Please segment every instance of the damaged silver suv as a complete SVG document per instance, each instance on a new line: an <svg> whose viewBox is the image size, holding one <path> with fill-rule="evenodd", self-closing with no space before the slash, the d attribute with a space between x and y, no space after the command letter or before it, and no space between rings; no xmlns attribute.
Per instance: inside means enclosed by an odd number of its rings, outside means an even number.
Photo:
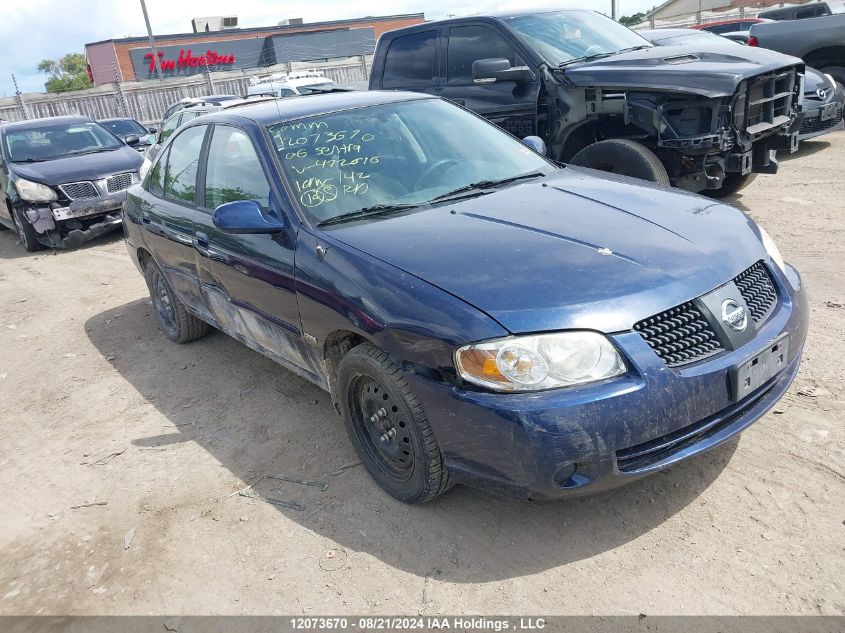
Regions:
<svg viewBox="0 0 845 633"><path fill-rule="evenodd" d="M95 121L80 116L67 116L3 124L0 128L0 230L8 228L16 231L24 248L31 253L45 246L55 248L72 248L121 226L121 208L128 186L139 181L138 171L144 158L130 146L138 142L137 137L119 138Z"/></svg>

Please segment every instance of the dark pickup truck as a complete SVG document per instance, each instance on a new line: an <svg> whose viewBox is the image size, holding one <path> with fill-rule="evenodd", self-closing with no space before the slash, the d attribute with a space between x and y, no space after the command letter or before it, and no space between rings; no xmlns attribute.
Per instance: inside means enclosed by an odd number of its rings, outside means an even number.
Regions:
<svg viewBox="0 0 845 633"><path fill-rule="evenodd" d="M776 173L776 149L797 150L798 135L789 131L799 111L804 64L799 59L751 48L731 52L699 46L656 47L629 29L594 11L565 10L544 12L522 12L430 22L382 34L376 49L369 86L371 90L414 90L444 97L480 114L518 137L540 136L551 159L674 185L686 190L719 196L731 194L745 185L754 173Z"/></svg>
<svg viewBox="0 0 845 633"><path fill-rule="evenodd" d="M747 44L751 47L758 47L772 50L802 58L806 64L832 76L839 83L845 85L845 13L812 18L762 23L753 25L748 34Z"/></svg>

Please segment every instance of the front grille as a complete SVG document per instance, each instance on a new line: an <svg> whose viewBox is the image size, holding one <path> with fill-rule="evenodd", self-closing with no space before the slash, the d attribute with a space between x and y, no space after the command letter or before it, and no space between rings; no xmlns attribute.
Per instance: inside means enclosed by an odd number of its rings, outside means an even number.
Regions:
<svg viewBox="0 0 845 633"><path fill-rule="evenodd" d="M821 121L821 117L817 116L810 118L805 118L802 123L799 132L801 135L810 134L823 131L834 127L841 122L845 113L845 109L844 108L839 117L834 117L825 121Z"/></svg>
<svg viewBox="0 0 845 633"><path fill-rule="evenodd" d="M795 73L791 68L755 77L749 81L747 89L746 114L745 120L746 132L754 138L789 122L791 117L792 105L797 83Z"/></svg>
<svg viewBox="0 0 845 633"><path fill-rule="evenodd" d="M749 309L754 323L758 324L765 321L774 309L777 299L777 295L774 284L766 268L762 262L758 262L741 273L733 280Z"/></svg>
<svg viewBox="0 0 845 633"><path fill-rule="evenodd" d="M722 350L722 346L713 329L698 308L692 302L688 302L636 323L633 328L640 334L659 357L670 367L682 365L708 357Z"/></svg>
<svg viewBox="0 0 845 633"><path fill-rule="evenodd" d="M78 182L59 185L60 190L71 200L86 198L91 198L98 197L99 193L92 182Z"/></svg>
<svg viewBox="0 0 845 633"><path fill-rule="evenodd" d="M640 444L616 451L617 467L620 472L637 472L669 458L682 450L707 439L722 430L730 426L743 415L773 388L778 377L774 377L767 385L762 387L756 395L752 395L724 410L678 430Z"/></svg>
<svg viewBox="0 0 845 633"><path fill-rule="evenodd" d="M127 189L132 183L133 178L131 173L124 173L109 177L106 182L106 185L108 193L113 193Z"/></svg>

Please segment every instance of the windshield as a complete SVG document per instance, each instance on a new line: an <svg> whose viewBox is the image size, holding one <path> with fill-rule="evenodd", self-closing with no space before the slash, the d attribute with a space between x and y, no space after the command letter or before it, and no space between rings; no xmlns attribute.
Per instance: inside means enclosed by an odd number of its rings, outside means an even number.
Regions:
<svg viewBox="0 0 845 633"><path fill-rule="evenodd" d="M649 42L626 27L603 15L592 11L560 11L519 16L505 19L506 23L521 35L523 39L533 46L542 57L551 64L557 66L590 56L611 54L636 47L651 46Z"/></svg>
<svg viewBox="0 0 845 633"><path fill-rule="evenodd" d="M528 174L548 174L556 169L553 165L517 140L476 116L440 100L424 99L368 107L272 125L269 129L286 176L295 189L301 206L314 222L319 223L360 210L389 205L424 205L435 198L478 182L504 180Z"/></svg>
<svg viewBox="0 0 845 633"><path fill-rule="evenodd" d="M140 137L146 136L149 132L135 120L131 119L118 119L120 120L103 121L101 124L116 135L122 138L129 135L137 135Z"/></svg>
<svg viewBox="0 0 845 633"><path fill-rule="evenodd" d="M10 128L6 130L5 138L6 148L11 162L38 162L87 153L115 150L123 146L123 143L99 124L94 122L44 123L32 128Z"/></svg>

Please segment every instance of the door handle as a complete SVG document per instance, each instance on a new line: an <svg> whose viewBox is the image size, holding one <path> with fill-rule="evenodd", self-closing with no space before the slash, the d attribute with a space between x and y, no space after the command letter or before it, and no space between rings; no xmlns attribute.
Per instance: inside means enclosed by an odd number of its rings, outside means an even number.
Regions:
<svg viewBox="0 0 845 633"><path fill-rule="evenodd" d="M208 235L202 232L196 232L194 235L194 245L197 250L204 255L209 255L209 240Z"/></svg>

